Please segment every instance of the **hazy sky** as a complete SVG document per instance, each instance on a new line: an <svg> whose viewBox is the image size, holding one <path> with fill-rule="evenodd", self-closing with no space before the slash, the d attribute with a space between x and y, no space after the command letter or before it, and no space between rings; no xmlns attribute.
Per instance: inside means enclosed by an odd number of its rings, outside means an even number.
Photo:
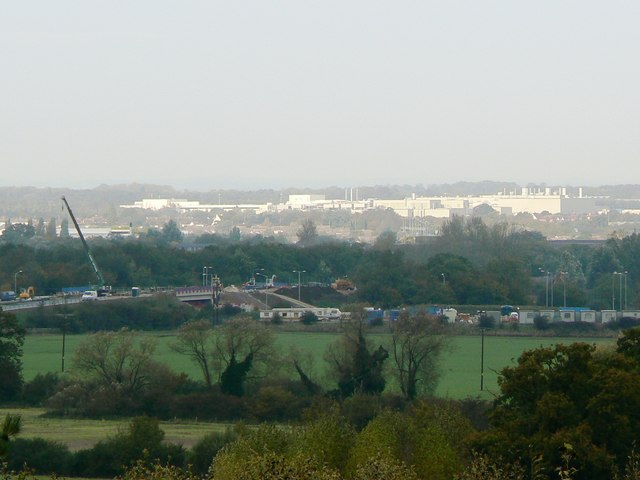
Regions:
<svg viewBox="0 0 640 480"><path fill-rule="evenodd" d="M5 2L0 10L0 185L88 188L102 184L157 183L192 189L305 187L434 183L489 180L576 185L640 183L640 3L636 1L563 1L456 1L294 0L288 1L28 0Z"/></svg>

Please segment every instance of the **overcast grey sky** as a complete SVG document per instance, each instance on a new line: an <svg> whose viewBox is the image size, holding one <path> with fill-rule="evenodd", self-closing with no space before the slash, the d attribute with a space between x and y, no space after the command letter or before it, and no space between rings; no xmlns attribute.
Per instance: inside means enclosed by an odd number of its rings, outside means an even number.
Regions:
<svg viewBox="0 0 640 480"><path fill-rule="evenodd" d="M102 184L157 183L192 189L309 187L492 180L575 185L640 183L640 1L628 1L491 1L259 0L24 1L4 2L0 12L0 156L2 163L1 185L88 188Z"/></svg>

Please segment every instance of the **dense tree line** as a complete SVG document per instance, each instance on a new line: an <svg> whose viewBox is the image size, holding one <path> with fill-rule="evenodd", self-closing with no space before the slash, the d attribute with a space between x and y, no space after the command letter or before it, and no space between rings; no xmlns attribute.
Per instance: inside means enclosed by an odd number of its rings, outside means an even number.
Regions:
<svg viewBox="0 0 640 480"><path fill-rule="evenodd" d="M396 245L391 235L384 235L373 245L319 240L313 235L313 225L307 223L300 228L301 242L297 245L284 244L268 237L233 241L227 238L208 244L202 243L194 250L184 248L179 230L171 223L138 239L92 241L93 254L108 284L121 288L164 286L196 285L202 283L202 270L205 265L220 276L225 284L241 284L251 279L258 270L280 282L296 283L293 271L305 271L303 282L329 283L339 277L347 277L355 283L359 300L384 308L415 304L538 305L580 306L603 309L612 307L612 298L617 302L623 287L625 294L624 302L632 308L636 305L635 287L640 276L640 235L635 234L622 238L612 238L602 245L592 246L578 245L552 246L538 233L518 230L506 224L487 225L479 218L454 217L443 225L442 235L420 245ZM65 287L95 283L95 276L78 240L60 238L44 241L37 246L27 245L6 238L0 244L0 289L11 290L18 271L19 285L33 285L40 294L53 294ZM617 284L615 273L624 276L624 286Z"/></svg>

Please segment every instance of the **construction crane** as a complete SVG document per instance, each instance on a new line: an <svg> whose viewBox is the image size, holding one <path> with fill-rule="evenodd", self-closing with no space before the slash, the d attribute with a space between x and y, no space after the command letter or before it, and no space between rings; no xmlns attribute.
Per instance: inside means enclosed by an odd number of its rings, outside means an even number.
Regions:
<svg viewBox="0 0 640 480"><path fill-rule="evenodd" d="M95 273L98 278L98 294L105 291L105 284L104 280L92 255L88 244L86 241L78 223L64 195L61 198L72 220L78 234L82 242L93 269Z"/></svg>

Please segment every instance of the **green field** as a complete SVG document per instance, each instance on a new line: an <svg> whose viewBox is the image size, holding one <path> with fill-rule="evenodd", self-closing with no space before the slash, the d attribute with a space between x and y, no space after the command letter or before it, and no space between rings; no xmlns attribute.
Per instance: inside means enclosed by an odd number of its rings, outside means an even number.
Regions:
<svg viewBox="0 0 640 480"><path fill-rule="evenodd" d="M91 447L99 441L116 434L127 426L129 420L106 420L55 418L44 417L45 410L38 408L1 408L0 413L0 418L9 413L21 416L23 422L20 437L25 438L39 437L65 444L73 451ZM160 427L165 433L165 440L172 443L180 444L189 449L199 440L206 435L213 432L223 432L229 424L191 421L176 421L160 421Z"/></svg>
<svg viewBox="0 0 640 480"><path fill-rule="evenodd" d="M503 367L514 364L519 355L525 350L560 343L571 343L579 341L601 345L612 345L615 339L607 338L576 338L504 336L486 335L484 349L484 391L480 392L481 336L452 336L451 347L441 360L442 376L437 391L438 395L457 399L472 396L480 396L491 399L498 390L497 383L497 374ZM61 372L62 335L34 335L26 336L23 360L25 380L29 380L38 373L53 372ZM278 332L276 339L284 352L293 347L308 351L314 359L315 375L321 374L324 368L323 354L329 344L336 340L337 333ZM175 337L173 333L146 333L156 339L158 344L156 352L157 359L169 365L175 372L183 372L199 380L200 373L187 357L174 352L168 347ZM87 337L84 335L66 335L66 369L71 369L74 349ZM371 335L372 342L383 345L389 340L386 335Z"/></svg>
<svg viewBox="0 0 640 480"><path fill-rule="evenodd" d="M559 343L582 341L599 345L613 345L614 338L554 338L486 335L484 344L485 390L480 392L480 372L481 336L457 336L452 338L451 347L442 360L442 377L437 391L438 395L451 398L463 398L476 395L489 400L498 392L497 381L497 372L505 366L512 365L524 350ZM0 418L6 413L22 414L24 422L21 436L25 438L40 437L65 443L73 450L90 447L98 441L116 433L127 425L127 420L64 419L43 417L44 409L6 409L0 409ZM24 347L24 371L27 381L39 373L60 371L62 335L28 335ZM327 346L337 338L337 334L325 333L303 333L279 332L276 339L284 352L293 347L308 351L315 360L315 375L325 366L322 357ZM175 420L161 422L161 428L165 431L167 441L181 444L188 448L209 432L224 430L229 425L204 422ZM168 363L176 372L184 372L199 379L199 372L186 358L170 350L169 345L174 339L173 333L149 334L159 342L156 353L158 360ZM66 341L66 366L71 368L74 349L85 339L86 335L68 335ZM388 342L388 335L372 335L371 340L376 344Z"/></svg>

